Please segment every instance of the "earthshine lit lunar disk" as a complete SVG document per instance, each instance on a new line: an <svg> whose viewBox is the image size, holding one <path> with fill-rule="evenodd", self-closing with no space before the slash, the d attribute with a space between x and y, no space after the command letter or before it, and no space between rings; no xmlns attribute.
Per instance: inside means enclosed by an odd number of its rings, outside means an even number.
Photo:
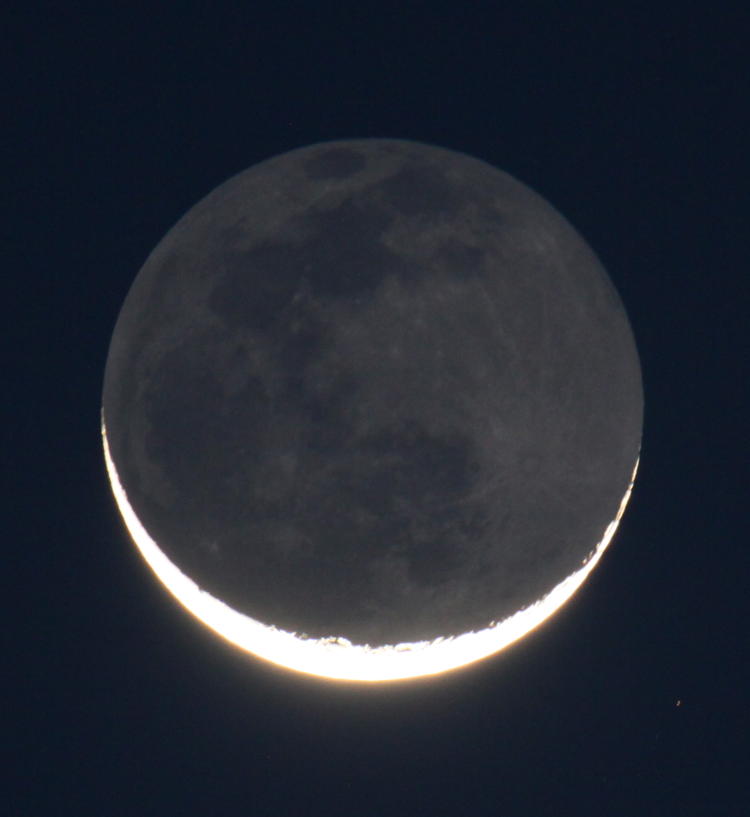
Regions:
<svg viewBox="0 0 750 817"><path fill-rule="evenodd" d="M574 229L545 201L503 172L462 154L411 142L372 139L318 144L268 160L227 181L185 215L153 251L130 290L114 331L105 376L101 427L106 465L118 507L140 553L173 596L209 627L244 650L288 668L330 678L385 681L439 673L493 654L532 630L568 600L601 558L625 509L637 467L642 417L640 368L627 317L606 273Z"/></svg>

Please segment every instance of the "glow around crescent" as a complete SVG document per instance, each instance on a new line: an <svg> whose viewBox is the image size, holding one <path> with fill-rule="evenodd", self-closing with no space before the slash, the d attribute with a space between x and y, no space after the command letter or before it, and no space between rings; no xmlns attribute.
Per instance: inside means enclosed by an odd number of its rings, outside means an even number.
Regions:
<svg viewBox="0 0 750 817"><path fill-rule="evenodd" d="M500 622L494 622L485 629L427 641L380 646L356 645L342 637L311 638L263 624L233 609L201 588L168 559L142 525L129 502L110 454L104 421L101 427L105 460L112 490L122 516L132 538L146 562L171 594L191 613L207 626L236 646L256 656L286 668L329 679L372 682L401 680L437 674L466 665L494 654L526 635L552 615L573 595L596 565L612 539L630 497L638 465L636 460L631 479L615 517L606 528L600 541L578 571L563 580L541 599Z"/></svg>

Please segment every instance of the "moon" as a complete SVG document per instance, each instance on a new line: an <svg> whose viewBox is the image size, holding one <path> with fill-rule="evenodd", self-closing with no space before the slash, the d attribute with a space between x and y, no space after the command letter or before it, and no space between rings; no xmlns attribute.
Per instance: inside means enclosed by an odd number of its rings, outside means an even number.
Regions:
<svg viewBox="0 0 750 817"><path fill-rule="evenodd" d="M501 170L461 153L404 140L362 139L314 144L262 162L223 183L182 217L150 254L127 295L112 336L104 379L101 428L107 469L117 505L134 542L156 575L177 600L215 632L252 654L285 667L329 678L366 681L394 680L444 672L495 653L534 629L569 599L603 556L631 493L640 450L643 398L637 350L623 304L600 262L571 225L543 198Z"/></svg>

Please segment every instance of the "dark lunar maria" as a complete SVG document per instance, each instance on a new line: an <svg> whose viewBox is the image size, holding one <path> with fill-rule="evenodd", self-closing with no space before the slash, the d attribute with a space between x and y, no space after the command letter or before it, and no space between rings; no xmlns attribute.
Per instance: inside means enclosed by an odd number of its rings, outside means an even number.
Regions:
<svg viewBox="0 0 750 817"><path fill-rule="evenodd" d="M263 623L312 636L343 636L355 643L392 644L480 630L541 598L586 561L617 513L639 452L642 417L642 390L637 352L621 301L597 259L571 226L543 199L505 173L465 155L411 141L368 139L315 144L260 163L221 185L186 214L151 253L127 296L114 332L105 374L103 413L111 454L130 502L145 528L171 561L209 593Z"/></svg>

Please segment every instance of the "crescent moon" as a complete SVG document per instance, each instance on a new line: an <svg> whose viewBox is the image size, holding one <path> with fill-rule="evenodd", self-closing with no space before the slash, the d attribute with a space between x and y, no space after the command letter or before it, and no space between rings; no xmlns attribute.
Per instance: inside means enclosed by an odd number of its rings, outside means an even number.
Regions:
<svg viewBox="0 0 750 817"><path fill-rule="evenodd" d="M143 558L156 576L182 606L213 631L242 650L282 667L327 679L372 682L403 680L438 674L464 666L497 653L528 634L550 617L572 597L599 561L613 538L631 495L639 462L637 458L630 482L614 519L610 522L593 552L579 570L567 577L537 602L505 619L477 632L467 632L458 636L376 647L353 644L345 637L309 638L264 624L232 608L202 589L179 569L159 548L140 522L128 500L110 454L104 422L102 418L102 441L110 484L124 522Z"/></svg>
<svg viewBox="0 0 750 817"><path fill-rule="evenodd" d="M310 146L261 163L223 184L185 215L152 252L129 292L113 335L105 374L101 430L106 469L120 514L145 562L174 598L205 625L242 650L280 666L323 678L368 682L392 681L442 673L493 655L540 626L576 592L607 550L630 497L639 461L642 402L639 361L624 308L605 271L577 233L548 203L508 175L464 154L398 140L354 140Z"/></svg>

